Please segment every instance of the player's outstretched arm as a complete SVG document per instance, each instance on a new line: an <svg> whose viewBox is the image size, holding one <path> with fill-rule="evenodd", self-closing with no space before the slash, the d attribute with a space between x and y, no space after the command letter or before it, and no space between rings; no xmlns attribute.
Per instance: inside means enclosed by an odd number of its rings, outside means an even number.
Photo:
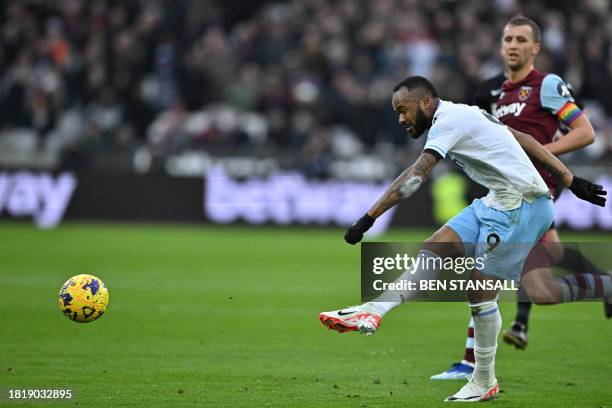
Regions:
<svg viewBox="0 0 612 408"><path fill-rule="evenodd" d="M606 198L602 196L608 195L601 185L597 185L579 177L573 175L569 169L556 157L529 135L508 127L508 128L522 147L530 157L537 161L548 171L573 192L579 198L600 206L605 206Z"/></svg>
<svg viewBox="0 0 612 408"><path fill-rule="evenodd" d="M375 219L395 205L402 199L409 197L418 190L433 168L438 163L438 158L432 154L427 152L423 152L414 164L408 168L397 177L386 191L368 211L365 215L352 225L345 234L345 241L351 244L356 244L363 238L363 234L374 224Z"/></svg>
<svg viewBox="0 0 612 408"><path fill-rule="evenodd" d="M373 218L377 218L389 209L395 205L402 199L409 197L417 191L435 166L439 160L434 155L428 152L423 152L414 164L408 168L397 177L390 186L374 205L368 210L368 214Z"/></svg>

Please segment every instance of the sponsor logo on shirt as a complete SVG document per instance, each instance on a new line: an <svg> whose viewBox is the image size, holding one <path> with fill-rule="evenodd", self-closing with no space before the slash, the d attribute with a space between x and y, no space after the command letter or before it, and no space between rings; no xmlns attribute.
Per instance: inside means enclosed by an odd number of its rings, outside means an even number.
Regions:
<svg viewBox="0 0 612 408"><path fill-rule="evenodd" d="M527 103L522 102L520 103L516 102L508 105L502 105L498 107L493 111L493 115L497 118L500 118L510 114L512 114L517 117L521 114Z"/></svg>

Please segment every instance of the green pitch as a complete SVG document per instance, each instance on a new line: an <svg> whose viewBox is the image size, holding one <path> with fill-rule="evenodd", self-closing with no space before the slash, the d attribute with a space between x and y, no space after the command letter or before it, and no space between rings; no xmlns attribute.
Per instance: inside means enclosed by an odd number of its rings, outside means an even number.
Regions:
<svg viewBox="0 0 612 408"><path fill-rule="evenodd" d="M38 231L26 224L0 224L0 384L5 398L7 388L33 389L72 388L75 398L61 403L18 403L13 406L144 407L268 407L449 407L441 401L459 388L463 382L435 382L427 379L461 357L469 313L466 304L407 304L386 316L380 332L370 337L328 331L316 320L319 312L359 303L359 248L344 244L341 230L109 225L66 225L54 231ZM610 407L612 403L612 322L604 319L601 302L533 308L529 348L522 352L499 343L497 371L503 393L494 404L501 407ZM56 307L59 287L72 274L91 273L103 279L110 291L110 309L99 321L79 325L65 318ZM417 241L428 235L427 231L390 233L384 240ZM510 302L502 305L505 328L512 318L516 307ZM606 236L564 235L565 239L602 241ZM1 400L0 407L11 405L7 400Z"/></svg>

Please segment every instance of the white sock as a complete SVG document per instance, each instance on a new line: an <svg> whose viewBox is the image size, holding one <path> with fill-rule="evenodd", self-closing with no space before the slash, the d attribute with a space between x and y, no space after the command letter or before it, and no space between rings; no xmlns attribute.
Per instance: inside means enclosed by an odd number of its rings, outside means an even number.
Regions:
<svg viewBox="0 0 612 408"><path fill-rule="evenodd" d="M436 259L442 259L438 255L430 251L424 250L420 250L416 257L423 258L414 272L414 268L405 270L394 282L404 280L417 282L422 279L436 279L438 272L430 266L437 264ZM380 313L381 316L387 313L415 295L415 291L405 290L406 291L396 290L391 291L385 291L374 300L366 303Z"/></svg>
<svg viewBox="0 0 612 408"><path fill-rule="evenodd" d="M501 315L498 309L496 298L495 300L469 305L472 311L474 323L474 343L475 366L474 373L472 378L475 383L484 387L493 386L496 382L494 366L497 344L497 337L501 329L502 321Z"/></svg>

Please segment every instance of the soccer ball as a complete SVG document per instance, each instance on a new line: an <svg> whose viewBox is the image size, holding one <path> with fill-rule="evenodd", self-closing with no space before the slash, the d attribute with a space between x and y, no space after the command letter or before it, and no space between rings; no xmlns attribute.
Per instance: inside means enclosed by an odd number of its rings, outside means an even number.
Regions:
<svg viewBox="0 0 612 408"><path fill-rule="evenodd" d="M59 308L66 317L74 321L82 323L92 322L100 317L106 310L109 300L108 290L102 281L93 275L83 274L71 277L61 288L58 301Z"/></svg>

